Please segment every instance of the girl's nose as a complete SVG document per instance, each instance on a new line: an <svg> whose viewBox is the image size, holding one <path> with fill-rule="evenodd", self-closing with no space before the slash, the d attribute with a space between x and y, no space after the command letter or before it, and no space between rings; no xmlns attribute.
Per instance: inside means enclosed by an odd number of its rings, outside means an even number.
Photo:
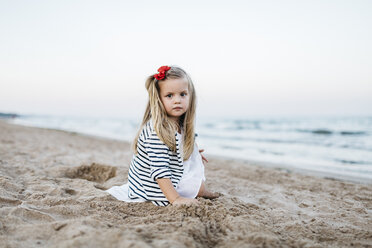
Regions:
<svg viewBox="0 0 372 248"><path fill-rule="evenodd" d="M179 96L175 96L174 99L175 103L179 103L181 99L181 97Z"/></svg>

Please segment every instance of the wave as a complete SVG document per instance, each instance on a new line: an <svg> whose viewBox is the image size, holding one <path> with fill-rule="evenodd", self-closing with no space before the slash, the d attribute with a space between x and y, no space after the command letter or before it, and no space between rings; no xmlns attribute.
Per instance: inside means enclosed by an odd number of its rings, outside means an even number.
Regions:
<svg viewBox="0 0 372 248"><path fill-rule="evenodd" d="M209 140L216 143L223 143L223 146L230 148L234 148L231 146L236 146L237 143L240 146L245 146L246 141L250 143L265 144L292 145L296 145L315 146L327 148L333 148L351 151L366 151L371 152L372 144L361 142L344 142L342 137L333 137L336 139L323 138L325 139L319 139L302 137L288 138L280 138L276 139L267 137L268 138L246 137L242 136L237 136L237 134L224 135L220 134L213 135L201 132L197 134L204 139ZM366 139L365 136L361 138Z"/></svg>
<svg viewBox="0 0 372 248"><path fill-rule="evenodd" d="M337 131L335 130L321 128L315 129L303 129L293 128L295 129L289 127L285 128L281 127L276 127L264 128L255 122L251 122L247 125L243 125L242 122L236 122L234 123L223 123L219 125L210 123L202 124L202 127L206 129L225 130L233 131L252 130L258 130L270 132L292 132L307 133L311 133L317 135L323 135L327 136L331 135L352 136L360 136L369 135L369 132L361 130L354 131L346 130Z"/></svg>
<svg viewBox="0 0 372 248"><path fill-rule="evenodd" d="M370 163L362 161L349 160L339 159L334 159L335 161L340 162L344 164L352 164L359 165L366 164L370 164Z"/></svg>
<svg viewBox="0 0 372 248"><path fill-rule="evenodd" d="M362 131L341 131L340 134L343 135L366 135L369 133Z"/></svg>
<svg viewBox="0 0 372 248"><path fill-rule="evenodd" d="M304 133L310 133L324 135L331 135L335 134L346 135L368 135L368 132L362 131L332 131L328 129L296 129L296 131Z"/></svg>

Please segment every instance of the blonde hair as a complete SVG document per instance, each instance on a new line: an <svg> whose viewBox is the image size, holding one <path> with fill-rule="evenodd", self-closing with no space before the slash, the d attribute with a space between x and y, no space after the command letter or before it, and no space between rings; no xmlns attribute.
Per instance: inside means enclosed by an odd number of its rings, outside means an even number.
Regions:
<svg viewBox="0 0 372 248"><path fill-rule="evenodd" d="M178 126L182 127L184 132L183 141L183 157L185 161L190 157L193 151L195 138L194 128L196 104L196 95L193 83L189 75L182 69L176 66L171 66L170 70L166 71L165 78L161 80L158 80L152 75L147 78L145 85L149 95L149 99L143 118L142 122L133 143L133 149L136 154L137 152L137 143L142 129L149 120L152 119L155 131L160 139L162 141L174 152L176 152L176 144L175 133L178 129ZM159 90L158 82L168 79L178 79L183 78L188 82L189 102L188 110L180 117L178 125L173 122L168 116L159 96Z"/></svg>

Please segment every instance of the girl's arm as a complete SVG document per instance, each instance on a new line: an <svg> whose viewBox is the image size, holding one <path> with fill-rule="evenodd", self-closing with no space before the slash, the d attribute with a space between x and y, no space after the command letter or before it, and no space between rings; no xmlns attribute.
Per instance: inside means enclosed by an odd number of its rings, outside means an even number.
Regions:
<svg viewBox="0 0 372 248"><path fill-rule="evenodd" d="M173 185L170 179L168 178L159 178L161 179L156 179L157 183L158 183L160 188L170 203L174 205L184 204L193 203L197 203L197 200L195 199L191 199L180 197L180 196L173 186Z"/></svg>
<svg viewBox="0 0 372 248"><path fill-rule="evenodd" d="M168 178L162 178L160 179L156 179L157 183L158 183L160 188L170 203L174 204L173 203L176 199L180 197L178 193L173 186L171 180Z"/></svg>

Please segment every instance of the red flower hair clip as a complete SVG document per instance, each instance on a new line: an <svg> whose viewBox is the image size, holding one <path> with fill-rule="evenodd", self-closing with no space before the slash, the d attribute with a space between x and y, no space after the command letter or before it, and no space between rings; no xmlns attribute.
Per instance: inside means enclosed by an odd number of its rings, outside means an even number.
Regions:
<svg viewBox="0 0 372 248"><path fill-rule="evenodd" d="M157 80L161 80L165 78L165 75L166 71L170 70L172 68L168 66L161 66L158 70L159 73L158 74L154 74L154 76Z"/></svg>

